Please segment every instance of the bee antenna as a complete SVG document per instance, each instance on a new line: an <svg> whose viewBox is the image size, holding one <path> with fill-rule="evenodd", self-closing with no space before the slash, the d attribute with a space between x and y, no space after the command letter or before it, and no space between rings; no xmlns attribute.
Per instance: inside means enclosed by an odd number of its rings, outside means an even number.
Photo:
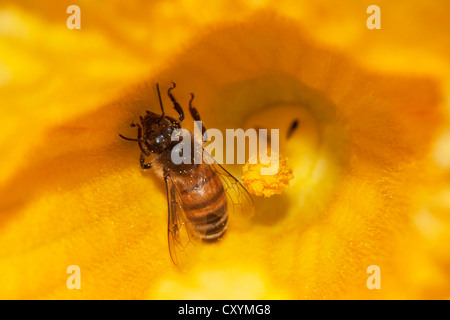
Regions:
<svg viewBox="0 0 450 320"><path fill-rule="evenodd" d="M160 84L156 83L156 86L159 100L162 113L162 116L166 115L165 114L163 106L160 92L159 85Z"/></svg>
<svg viewBox="0 0 450 320"><path fill-rule="evenodd" d="M131 138L124 137L123 135L119 134L120 137L126 140L130 141L145 142L144 140Z"/></svg>

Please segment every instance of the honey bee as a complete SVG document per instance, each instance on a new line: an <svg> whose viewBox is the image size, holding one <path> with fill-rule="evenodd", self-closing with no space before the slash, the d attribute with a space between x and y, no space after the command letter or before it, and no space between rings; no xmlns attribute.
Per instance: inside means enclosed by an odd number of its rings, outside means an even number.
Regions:
<svg viewBox="0 0 450 320"><path fill-rule="evenodd" d="M123 139L137 142L141 152L139 161L143 170L152 168L157 175L165 181L167 198L168 214L168 245L171 258L175 266L179 264L179 255L186 252L186 247L191 243L195 244L197 240L206 241L215 241L221 239L227 230L229 213L233 212L233 216L238 216L248 218L253 214L253 202L251 196L242 184L201 148L203 160L197 165L194 160L195 149L190 153L192 158L188 163L175 164L171 158L172 150L179 141L172 141L171 137L177 129L181 129L181 123L185 117L183 109L171 92L177 85L173 82L167 93L180 118L176 119L165 115L158 83L156 86L162 115L147 111L144 117L140 116L140 124L132 123L131 127L137 127L137 139L129 138L119 135ZM191 94L191 98L189 102L189 111L194 121L201 121L200 116L196 108L191 105L195 95ZM202 137L206 130L202 123ZM146 162L147 157L151 157L151 162Z"/></svg>

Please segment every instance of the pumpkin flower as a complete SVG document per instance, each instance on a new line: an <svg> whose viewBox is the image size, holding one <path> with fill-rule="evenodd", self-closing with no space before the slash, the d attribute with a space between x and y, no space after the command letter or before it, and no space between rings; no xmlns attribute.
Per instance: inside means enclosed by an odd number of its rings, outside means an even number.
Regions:
<svg viewBox="0 0 450 320"><path fill-rule="evenodd" d="M420 1L408 1L408 6L381 0L381 29L369 30L366 25L367 7L363 2L341 1L339 12L327 1L184 0L111 2L106 5L80 0L81 29L67 29L67 4L8 1L0 5L0 106L2 125L0 129L0 298L5 299L431 299L450 299L450 216L450 104L449 23L445 16L450 8L447 1L438 1L431 7ZM167 241L167 204L165 185L151 170L141 170L137 143L121 140L119 134L135 138L136 131L128 126L147 110L160 112L155 84L159 82L166 113L176 115L166 91L174 81L178 85L172 92L186 112L191 95L206 127L221 129L252 128L279 129L280 173L273 182L254 174L255 167L245 166L243 178L254 193L274 196L254 196L255 215L244 225L230 214L228 229L222 240L198 246L188 269L182 272L171 262ZM243 165L228 165L227 169L240 180ZM188 116L182 125L191 130L194 122Z"/></svg>

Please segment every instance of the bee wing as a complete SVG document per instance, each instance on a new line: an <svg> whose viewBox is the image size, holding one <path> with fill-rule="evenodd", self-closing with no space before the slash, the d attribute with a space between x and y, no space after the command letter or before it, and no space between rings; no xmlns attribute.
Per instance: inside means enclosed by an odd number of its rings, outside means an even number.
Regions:
<svg viewBox="0 0 450 320"><path fill-rule="evenodd" d="M250 194L240 181L230 173L222 166L207 152L203 149L203 160L207 163L212 165L214 169L219 175L223 184L225 192L226 193L229 206L228 207L229 213L233 216L243 218L247 220L253 216L254 212L254 205L253 200Z"/></svg>
<svg viewBox="0 0 450 320"><path fill-rule="evenodd" d="M182 204L179 193L173 181L170 176L165 178L167 196L168 212L168 245L171 258L174 264L178 266L185 266L189 260L192 250L187 250L188 247L195 246L199 239L199 234L194 232L191 222L187 219L184 211L182 207Z"/></svg>

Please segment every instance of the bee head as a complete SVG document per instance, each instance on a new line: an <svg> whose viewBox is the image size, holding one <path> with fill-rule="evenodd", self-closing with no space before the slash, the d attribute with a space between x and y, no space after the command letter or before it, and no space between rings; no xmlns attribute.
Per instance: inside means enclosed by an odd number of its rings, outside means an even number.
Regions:
<svg viewBox="0 0 450 320"><path fill-rule="evenodd" d="M132 127L138 127L138 135L137 139L125 137L119 134L120 137L126 140L139 142L139 145L142 151L147 155L150 153L155 153L159 154L171 146L172 142L171 137L175 129L181 128L180 122L171 117L165 115L164 109L162 103L161 96L158 83L156 86L162 114L158 114L147 110L145 116L140 118L140 124L131 123ZM171 89L175 88L175 83L173 83L173 87L169 90L169 96L174 99L170 92ZM183 119L180 115L180 121Z"/></svg>
<svg viewBox="0 0 450 320"><path fill-rule="evenodd" d="M180 126L176 120L170 117L163 115L159 115L152 112L147 111L147 115L143 118L141 118L141 123L143 132L142 139L146 147L150 152L155 153L160 153L166 149L169 148L172 142L171 137L174 130L180 127Z"/></svg>

